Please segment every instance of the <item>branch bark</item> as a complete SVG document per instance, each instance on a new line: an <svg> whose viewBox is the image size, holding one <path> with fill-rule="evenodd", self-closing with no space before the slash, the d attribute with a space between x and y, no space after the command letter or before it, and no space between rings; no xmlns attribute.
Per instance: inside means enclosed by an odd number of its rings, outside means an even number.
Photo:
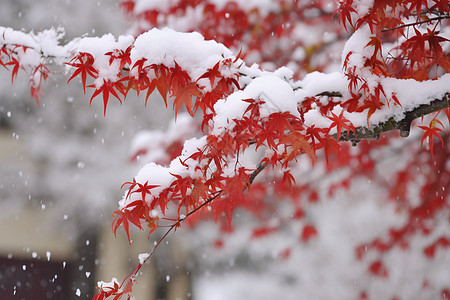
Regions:
<svg viewBox="0 0 450 300"><path fill-rule="evenodd" d="M400 134L403 138L409 136L411 123L415 119L440 110L450 106L450 94L446 93L442 99L437 99L425 105L421 105L411 111L405 113L405 117L399 121L395 121L393 117L385 122L379 124L373 128L361 127L356 128L356 134L352 131L349 132L345 131L341 134L339 141L351 141L353 145L362 140L374 140L378 139L381 133L393 130L400 130Z"/></svg>

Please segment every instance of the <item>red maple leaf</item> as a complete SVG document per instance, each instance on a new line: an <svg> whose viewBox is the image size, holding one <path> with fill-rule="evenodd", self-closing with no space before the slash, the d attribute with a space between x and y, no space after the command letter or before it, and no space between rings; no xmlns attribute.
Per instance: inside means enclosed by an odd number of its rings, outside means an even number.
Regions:
<svg viewBox="0 0 450 300"><path fill-rule="evenodd" d="M11 60L7 63L5 64L6 66L11 65L13 66L12 75L12 82L13 82L15 78L16 78L20 67L20 63L19 62L15 57L11 57Z"/></svg>
<svg viewBox="0 0 450 300"><path fill-rule="evenodd" d="M192 117L193 113L192 108L192 103L193 97L197 98L202 95L196 83L192 82L190 77L186 71L184 71L175 61L175 67L170 69L171 73L171 81L170 85L171 89L171 94L174 98L174 102L173 106L176 116L183 103L186 107L188 112Z"/></svg>
<svg viewBox="0 0 450 300"><path fill-rule="evenodd" d="M208 68L206 72L201 76L197 79L197 81L203 78L208 78L210 82L211 88L214 88L215 78L219 78L223 76L222 75L219 71L220 62L219 62L212 68Z"/></svg>
<svg viewBox="0 0 450 300"><path fill-rule="evenodd" d="M339 116L338 116L332 112L331 111L332 116L327 118L333 121L329 128L330 130L335 127L336 127L337 133L337 140L339 141L342 129L346 129L347 131L348 132L353 131L356 139L356 130L352 123L347 119L343 116L344 110L342 110Z"/></svg>
<svg viewBox="0 0 450 300"><path fill-rule="evenodd" d="M131 193L141 193L142 199L144 202L147 194L151 194L151 190L157 187L159 187L159 185L149 185L147 180L144 184L141 184L136 182L136 184L138 187L138 188L133 190Z"/></svg>
<svg viewBox="0 0 450 300"><path fill-rule="evenodd" d="M443 132L445 131L441 129L436 126L436 122L437 123L443 127L443 126L442 122L437 119L433 119L430 123L429 126L417 126L420 128L425 131L424 132L424 133L421 140L421 146L423 146L423 142L427 139L428 139L429 150L431 154L431 157L434 158L433 155L433 146L434 144L433 137L437 137L441 142L442 146L444 145L444 142L439 132Z"/></svg>
<svg viewBox="0 0 450 300"><path fill-rule="evenodd" d="M105 53L105 55L109 55L110 57L109 62L110 66L115 59L121 60L120 61L120 69L121 71L126 64L131 65L131 57L130 57L132 46L129 46L125 51L123 50L116 49L113 51Z"/></svg>
<svg viewBox="0 0 450 300"><path fill-rule="evenodd" d="M340 4L339 8L336 10L335 14L339 14L339 23L343 25L345 30L347 30L347 21L352 27L352 13L356 14L356 10L352 7L353 1L351 0L344 0L346 1L341 1Z"/></svg>
<svg viewBox="0 0 450 300"><path fill-rule="evenodd" d="M103 78L103 83L101 87L97 88L94 84L92 85L87 86L89 87L96 88L90 100L90 106L91 104L93 99L101 93L102 93L103 97L104 111L104 115L106 115L106 110L109 98L110 93L119 100L119 101L122 105L122 101L116 91L116 89L123 95L125 95L126 91L126 89L122 83L120 82L115 82L107 81Z"/></svg>
<svg viewBox="0 0 450 300"><path fill-rule="evenodd" d="M80 74L81 74L82 82L84 93L85 93L87 75L89 75L94 78L97 78L98 74L98 72L93 66L94 61L94 57L90 54L85 52L80 52L79 54L72 59L69 63L64 63L75 68L77 68L76 69L68 81L69 82L75 77Z"/></svg>

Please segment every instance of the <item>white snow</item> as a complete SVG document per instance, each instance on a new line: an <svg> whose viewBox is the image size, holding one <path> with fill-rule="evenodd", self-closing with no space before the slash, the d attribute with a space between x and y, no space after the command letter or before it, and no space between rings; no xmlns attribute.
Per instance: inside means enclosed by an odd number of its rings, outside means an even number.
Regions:
<svg viewBox="0 0 450 300"><path fill-rule="evenodd" d="M132 61L135 62L143 58L150 59L143 65L158 64L163 64L168 67L174 67L176 62L183 70L187 71L191 78L194 81L206 72L207 68L212 68L215 64L223 59L232 57L231 51L221 44L214 41L208 41L204 40L203 36L196 32L188 33L180 33L168 28L158 29L155 28L137 37L131 55Z"/></svg>
<svg viewBox="0 0 450 300"><path fill-rule="evenodd" d="M104 80L114 82L118 80L117 74L121 72L119 62L114 60L111 65L109 62L110 56L104 55L116 49L124 51L133 44L134 40L133 36L130 35L126 36L120 36L116 39L112 34L107 34L101 37L86 37L74 40L65 46L72 53L79 53L83 52L91 54L94 58L93 67L98 70L98 74L99 78L96 79L95 83L98 88L102 85ZM68 65L66 69L70 70L72 68Z"/></svg>
<svg viewBox="0 0 450 300"><path fill-rule="evenodd" d="M111 281L110 282L98 281L97 286L102 289L109 289L107 288L114 290L114 286L120 286L120 283L117 278L113 277Z"/></svg>
<svg viewBox="0 0 450 300"><path fill-rule="evenodd" d="M142 265L144 264L146 260L150 257L150 253L140 253L138 256L139 264Z"/></svg>

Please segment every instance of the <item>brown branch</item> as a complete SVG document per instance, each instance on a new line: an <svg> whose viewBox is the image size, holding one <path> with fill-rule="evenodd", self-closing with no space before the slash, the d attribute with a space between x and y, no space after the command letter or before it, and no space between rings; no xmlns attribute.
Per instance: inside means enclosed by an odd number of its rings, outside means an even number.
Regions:
<svg viewBox="0 0 450 300"><path fill-rule="evenodd" d="M397 121L392 117L385 122L379 124L371 129L364 127L356 128L356 137L353 131L348 132L344 131L341 135L339 141L351 141L354 145L361 140L374 140L378 139L381 133L394 130L400 130L400 134L403 138L409 136L411 122L418 118L445 108L450 107L450 94L446 93L442 99L437 99L427 104L421 105L411 111L405 113L405 117L401 120Z"/></svg>
<svg viewBox="0 0 450 300"><path fill-rule="evenodd" d="M342 93L340 92L330 91L332 92L328 91L323 91L325 92L322 92L316 95L316 97L320 96L337 97L342 97Z"/></svg>
<svg viewBox="0 0 450 300"><path fill-rule="evenodd" d="M249 185L251 185L255 179L258 174L262 172L266 165L264 164L266 163L260 163L255 171L250 175L249 180L250 178L249 183Z"/></svg>

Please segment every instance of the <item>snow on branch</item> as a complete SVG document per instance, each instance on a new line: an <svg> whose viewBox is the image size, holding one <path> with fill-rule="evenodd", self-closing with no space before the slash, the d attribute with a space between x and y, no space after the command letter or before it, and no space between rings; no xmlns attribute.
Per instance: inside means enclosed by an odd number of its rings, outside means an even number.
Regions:
<svg viewBox="0 0 450 300"><path fill-rule="evenodd" d="M314 163L316 150L324 148L327 153L336 146L332 134L339 140L357 140L374 137L380 132L401 128L404 136L411 118L433 111L442 106L434 103L435 99L445 99L450 91L450 74L431 80L402 79L374 72L372 61L377 57L379 49L368 26L361 26L346 43L343 55L343 72L326 73L312 72L297 82L291 69L283 67L273 72L265 71L255 64L249 67L222 44L205 40L199 33L180 33L167 28L150 30L136 37L105 35L101 37L84 37L75 39L60 47L59 42L63 36L63 30L51 30L38 34L27 34L7 28L1 28L2 65L6 68L13 66L13 79L20 68L32 73L32 88L38 89L42 78L47 78L49 72L46 63L66 64L67 71L73 72L69 81L80 75L83 88L89 87L95 89L91 101L97 96L102 95L105 113L110 94L120 100L132 89L138 93L146 91L146 102L151 93L157 90L166 103L171 98L176 115L183 106L193 116L199 107L203 113L204 137L186 141L180 156L176 158L166 167L151 163L145 166L134 179L116 214L115 228L126 220L140 224L135 218L145 218L149 224L157 225L154 219L163 216L170 202L177 202L188 211L220 191L244 190L263 166L279 167L288 175L290 165L300 154L307 154ZM256 159L251 153L257 153L260 148L265 148L265 155ZM148 207L146 214L137 216L132 211L143 209L143 205ZM232 210L216 210L231 217ZM242 199L239 193L231 197ZM88 79L94 82L87 86ZM423 107L432 107L429 112Z"/></svg>
<svg viewBox="0 0 450 300"><path fill-rule="evenodd" d="M342 141L350 141L354 144L362 140L374 140L378 139L381 133L394 130L400 130L400 136L405 137L409 136L412 121L419 118L440 110L450 107L450 94L446 93L441 99L432 100L429 104L422 104L410 111L406 111L404 114L404 118L400 120L396 120L393 116L386 121L378 124L369 130L367 127L360 127L356 128L355 132L351 131L342 133L339 140Z"/></svg>

